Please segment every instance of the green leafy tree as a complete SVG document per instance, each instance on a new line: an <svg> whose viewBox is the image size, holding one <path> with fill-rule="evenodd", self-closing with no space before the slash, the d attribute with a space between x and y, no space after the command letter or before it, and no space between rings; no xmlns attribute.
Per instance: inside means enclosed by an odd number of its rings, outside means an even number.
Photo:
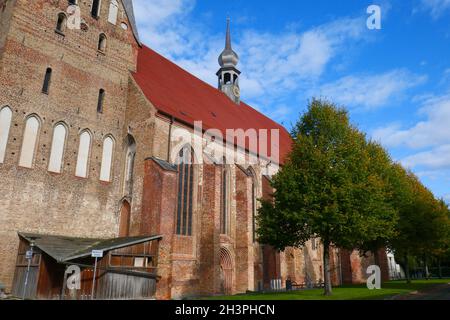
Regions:
<svg viewBox="0 0 450 320"><path fill-rule="evenodd" d="M386 198L385 181L376 168L376 153L367 141L365 136L350 124L347 112L326 101L312 100L307 111L296 125L292 133L294 144L288 160L271 182L275 190L273 201L263 201L258 218L258 233L260 242L271 245L280 250L290 247L301 247L312 237L320 237L324 247L323 259L324 263L325 295L332 295L330 264L330 249L333 245L342 248L353 248L359 244L386 238L392 233L395 222L396 212L389 204Z"/></svg>
<svg viewBox="0 0 450 320"><path fill-rule="evenodd" d="M377 203L378 208L370 210L376 210L376 217L380 223L372 226L371 229L372 235L361 239L356 246L356 249L360 250L361 254L365 255L369 252L373 254L376 265L380 265L378 258L378 250L389 247L390 241L395 235L395 228L392 227L393 223L397 223L398 217L398 211L395 207L395 198L396 192L395 185L392 180L395 179L395 167L390 156L386 150L378 143L372 141L368 143L367 148L370 158L370 165L368 169L372 177L377 177L376 182L371 186L377 189L375 191L379 196Z"/></svg>
<svg viewBox="0 0 450 320"><path fill-rule="evenodd" d="M396 228L396 236L391 240L391 245L404 267L408 283L411 283L410 266L410 261L423 261L427 269L429 259L434 256L444 254L448 243L448 210L447 206L435 198L433 194L426 188L412 172L408 172L397 165L398 182L396 198L396 206L399 211L399 219Z"/></svg>

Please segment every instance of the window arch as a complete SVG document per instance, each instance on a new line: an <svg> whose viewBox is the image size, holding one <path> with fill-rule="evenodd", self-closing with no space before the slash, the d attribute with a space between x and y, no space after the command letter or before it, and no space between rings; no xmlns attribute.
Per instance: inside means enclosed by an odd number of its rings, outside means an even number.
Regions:
<svg viewBox="0 0 450 320"><path fill-rule="evenodd" d="M86 178L88 177L88 170L89 162L91 147L91 142L92 138L91 134L87 129L80 134L80 141L79 145L77 161L76 170L76 175L77 177Z"/></svg>
<svg viewBox="0 0 450 320"><path fill-rule="evenodd" d="M251 179L252 186L251 187L251 200L252 220L252 234L253 242L256 242L257 239L256 234L256 224L257 204L257 181L256 174L253 168L249 166L248 170L248 174Z"/></svg>
<svg viewBox="0 0 450 320"><path fill-rule="evenodd" d="M67 16L63 13L62 12L58 14L57 22L56 27L56 32L60 33L64 33L66 28L67 22Z"/></svg>
<svg viewBox="0 0 450 320"><path fill-rule="evenodd" d="M230 191L230 184L231 186L230 179L231 177L229 167L226 163L224 158L222 165L221 180L222 178L221 195L221 213L220 226L221 234L229 234L230 220L230 197L229 199Z"/></svg>
<svg viewBox="0 0 450 320"><path fill-rule="evenodd" d="M40 121L37 116L33 115L27 118L23 138L21 151L19 163L19 166L28 168L32 168L35 156L36 151L36 147L40 128Z"/></svg>
<svg viewBox="0 0 450 320"><path fill-rule="evenodd" d="M104 52L106 51L107 43L107 38L105 34L103 33L99 35L98 48L99 51Z"/></svg>
<svg viewBox="0 0 450 320"><path fill-rule="evenodd" d="M128 134L126 144L126 154L124 178L124 195L131 197L133 192L134 170L134 166L136 151L136 143L134 137Z"/></svg>
<svg viewBox="0 0 450 320"><path fill-rule="evenodd" d="M0 109L0 163L3 163L5 159L6 153L6 149L8 141L11 124L12 116L12 110L7 106L6 106Z"/></svg>
<svg viewBox="0 0 450 320"><path fill-rule="evenodd" d="M61 173L63 164L63 160L65 145L67 137L67 129L66 125L62 123L58 123L54 128L53 132L53 136L48 171L56 173Z"/></svg>
<svg viewBox="0 0 450 320"><path fill-rule="evenodd" d="M111 0L110 3L109 11L108 22L112 23L112 24L116 25L117 21L118 11L119 9L117 0Z"/></svg>
<svg viewBox="0 0 450 320"><path fill-rule="evenodd" d="M98 100L97 109L97 113L103 113L103 109L105 96L105 91L104 89L100 89L99 91Z"/></svg>
<svg viewBox="0 0 450 320"><path fill-rule="evenodd" d="M110 136L108 136L104 139L103 144L103 151L102 158L100 175L100 179L101 181L110 182L111 180L111 175L113 159L114 143L114 139Z"/></svg>
<svg viewBox="0 0 450 320"><path fill-rule="evenodd" d="M193 182L194 174L193 168L194 154L190 145L186 145L180 150L177 162L178 170L178 193L176 233L179 235L192 236L193 201L193 197L194 181Z"/></svg>
<svg viewBox="0 0 450 320"><path fill-rule="evenodd" d="M52 73L52 69L47 67L45 75L44 80L42 91L43 93L48 95L51 83Z"/></svg>

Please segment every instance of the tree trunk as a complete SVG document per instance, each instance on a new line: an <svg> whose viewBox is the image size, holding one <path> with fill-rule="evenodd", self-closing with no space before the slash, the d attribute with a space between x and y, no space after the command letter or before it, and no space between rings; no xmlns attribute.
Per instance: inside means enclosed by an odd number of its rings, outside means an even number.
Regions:
<svg viewBox="0 0 450 320"><path fill-rule="evenodd" d="M439 279L442 279L443 278L442 273L442 269L441 262L440 258L438 261Z"/></svg>
<svg viewBox="0 0 450 320"><path fill-rule="evenodd" d="M378 249L374 248L372 251L372 253L374 257L374 264L380 267L381 267L379 261L380 263L379 259L380 261L378 254Z"/></svg>
<svg viewBox="0 0 450 320"><path fill-rule="evenodd" d="M405 272L407 283L409 284L411 283L410 270L409 265L408 256L406 253L404 257L405 261Z"/></svg>
<svg viewBox="0 0 450 320"><path fill-rule="evenodd" d="M323 253L324 267L324 276L325 288L324 292L325 296L331 296L332 294L331 274L330 265L330 245L329 241L324 241L324 249Z"/></svg>

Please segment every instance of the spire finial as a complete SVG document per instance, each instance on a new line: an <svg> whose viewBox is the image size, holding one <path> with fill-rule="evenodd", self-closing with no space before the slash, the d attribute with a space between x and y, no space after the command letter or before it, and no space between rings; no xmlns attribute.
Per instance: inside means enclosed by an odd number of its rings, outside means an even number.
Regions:
<svg viewBox="0 0 450 320"><path fill-rule="evenodd" d="M230 50L232 49L231 45L231 41L230 24L230 19L231 18L227 17L227 23L226 40L226 44L225 49Z"/></svg>

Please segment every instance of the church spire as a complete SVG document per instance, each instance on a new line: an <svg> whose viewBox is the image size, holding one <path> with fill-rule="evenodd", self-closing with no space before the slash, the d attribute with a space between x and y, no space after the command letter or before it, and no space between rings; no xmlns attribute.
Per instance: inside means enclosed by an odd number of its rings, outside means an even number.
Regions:
<svg viewBox="0 0 450 320"><path fill-rule="evenodd" d="M230 26L230 20L228 17L227 22L226 37L225 44L225 48L220 55L218 60L220 67L221 67L217 73L219 80L219 89L227 95L233 101L238 104L240 103L239 77L241 73L236 67L237 67L239 61L239 57L236 52L234 52L232 48Z"/></svg>
<svg viewBox="0 0 450 320"><path fill-rule="evenodd" d="M230 18L227 18L227 23L226 40L225 49L228 50L232 50L231 42L230 27Z"/></svg>
<svg viewBox="0 0 450 320"><path fill-rule="evenodd" d="M239 61L239 56L233 51L231 41L230 23L230 19L228 17L227 22L226 39L225 44L225 48L222 52L219 57L219 65L222 67L236 67Z"/></svg>

